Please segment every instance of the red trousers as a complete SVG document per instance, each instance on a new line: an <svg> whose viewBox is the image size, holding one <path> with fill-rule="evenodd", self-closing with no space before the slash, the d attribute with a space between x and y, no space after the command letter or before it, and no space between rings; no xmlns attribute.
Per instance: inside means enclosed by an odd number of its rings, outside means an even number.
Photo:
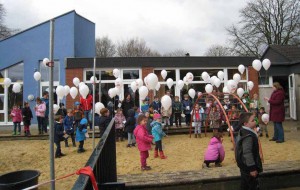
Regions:
<svg viewBox="0 0 300 190"><path fill-rule="evenodd" d="M141 166L143 167L147 166L147 162L146 161L149 156L149 152L147 151L140 151L140 156Z"/></svg>

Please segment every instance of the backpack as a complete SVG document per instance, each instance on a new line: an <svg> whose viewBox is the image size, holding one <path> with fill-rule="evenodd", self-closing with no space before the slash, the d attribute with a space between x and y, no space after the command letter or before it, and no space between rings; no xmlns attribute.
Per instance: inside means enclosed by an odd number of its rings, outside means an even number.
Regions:
<svg viewBox="0 0 300 190"><path fill-rule="evenodd" d="M237 137L235 151L235 157L237 164L237 166L241 169L245 169L247 167L243 161L243 150L242 143L244 139L250 136L251 138L251 135L249 134L245 136L241 136L239 131L239 133Z"/></svg>

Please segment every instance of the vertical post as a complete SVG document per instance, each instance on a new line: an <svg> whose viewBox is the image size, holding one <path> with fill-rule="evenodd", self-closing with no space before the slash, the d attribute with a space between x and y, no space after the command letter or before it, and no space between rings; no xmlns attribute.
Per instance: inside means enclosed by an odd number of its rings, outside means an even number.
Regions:
<svg viewBox="0 0 300 190"><path fill-rule="evenodd" d="M94 119L95 115L95 93L96 77L95 71L96 69L96 58L94 57L93 73L94 78L93 83L93 103L92 112L93 110L92 120L93 132L92 136L93 140L93 150L95 147L95 119L94 121L95 117Z"/></svg>
<svg viewBox="0 0 300 190"><path fill-rule="evenodd" d="M50 54L49 59L50 59L49 74L50 78L49 76L49 139L50 145L49 149L50 153L50 172L51 186L51 190L55 190L55 176L54 157L54 128L53 124L54 120L53 115L53 72L54 60L53 56L54 52L54 19L53 19L51 20L50 21Z"/></svg>

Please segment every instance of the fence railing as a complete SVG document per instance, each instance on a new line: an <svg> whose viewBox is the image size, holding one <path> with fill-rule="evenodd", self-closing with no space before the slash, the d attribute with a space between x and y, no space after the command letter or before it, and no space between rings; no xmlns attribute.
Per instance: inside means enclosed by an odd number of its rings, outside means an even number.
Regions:
<svg viewBox="0 0 300 190"><path fill-rule="evenodd" d="M105 131L99 142L95 148L85 166L90 166L93 170L99 189L103 190L104 189L125 189L125 183L118 183L117 180L116 156L115 130L114 123L114 119L113 118ZM75 190L88 190L93 189L91 181L89 178L89 176L81 174L76 181L72 189Z"/></svg>

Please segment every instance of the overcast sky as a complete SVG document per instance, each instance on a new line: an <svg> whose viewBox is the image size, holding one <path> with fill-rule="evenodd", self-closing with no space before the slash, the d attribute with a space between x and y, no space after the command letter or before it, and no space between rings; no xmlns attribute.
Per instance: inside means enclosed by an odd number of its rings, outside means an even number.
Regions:
<svg viewBox="0 0 300 190"><path fill-rule="evenodd" d="M178 49L184 49L193 56L197 56L202 55L211 45L216 44L224 45L228 36L227 35L225 28L235 23L239 20L239 10L246 5L246 0L0 0L6 10L5 24L11 28L18 28L23 30L33 26L69 11L74 10L80 15L96 23L96 37L107 36L115 42L137 37L144 39L149 47L160 52L162 54Z"/></svg>

